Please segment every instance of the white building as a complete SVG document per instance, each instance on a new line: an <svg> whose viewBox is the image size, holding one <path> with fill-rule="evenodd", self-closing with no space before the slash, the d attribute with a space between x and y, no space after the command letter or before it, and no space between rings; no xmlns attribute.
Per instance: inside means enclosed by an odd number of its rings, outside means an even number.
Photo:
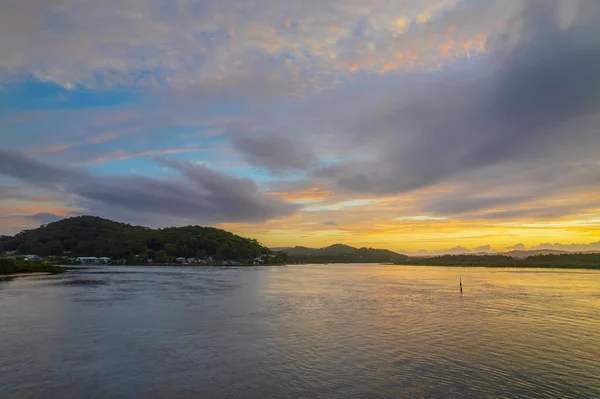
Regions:
<svg viewBox="0 0 600 399"><path fill-rule="evenodd" d="M84 264L107 264L110 262L111 258L107 257L77 257L76 260Z"/></svg>
<svg viewBox="0 0 600 399"><path fill-rule="evenodd" d="M258 257L254 259L254 265L264 264L265 262L264 258L261 256L262 257Z"/></svg>
<svg viewBox="0 0 600 399"><path fill-rule="evenodd" d="M84 264L93 264L98 263L98 258L96 257L79 257L75 260Z"/></svg>

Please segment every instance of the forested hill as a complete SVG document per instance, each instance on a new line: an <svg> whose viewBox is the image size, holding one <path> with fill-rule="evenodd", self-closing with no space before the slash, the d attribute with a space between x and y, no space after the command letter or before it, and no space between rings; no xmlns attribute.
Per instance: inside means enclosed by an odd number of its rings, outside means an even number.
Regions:
<svg viewBox="0 0 600 399"><path fill-rule="evenodd" d="M17 251L21 254L36 254L42 256L56 255L109 257L113 259L127 259L137 255L153 258L158 254L173 257L200 257L211 256L220 259L250 259L270 252L269 249L259 244L256 240L244 238L220 229L209 227L192 226L157 229L130 225L92 216L81 216L64 219L33 229L23 231L14 236L4 236L0 238L0 251Z"/></svg>
<svg viewBox="0 0 600 399"><path fill-rule="evenodd" d="M292 248L283 248L279 250L286 253L289 261L297 262L318 263L323 263L327 262L334 263L368 263L391 262L400 262L408 258L408 257L389 250L384 249L366 248L357 248L341 244L336 244L322 248L310 248L297 246Z"/></svg>

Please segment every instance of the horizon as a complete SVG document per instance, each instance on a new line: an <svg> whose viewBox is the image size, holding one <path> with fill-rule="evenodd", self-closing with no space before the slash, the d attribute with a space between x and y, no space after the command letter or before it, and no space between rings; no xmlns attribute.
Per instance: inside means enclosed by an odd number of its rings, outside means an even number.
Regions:
<svg viewBox="0 0 600 399"><path fill-rule="evenodd" d="M367 248L384 249L389 250L397 253L414 257L415 256L461 255L471 254L475 255L484 254L504 254L514 252L533 252L545 251L561 253L582 253L589 252L600 253L600 241L587 244L574 243L565 245L557 243L543 243L529 247L522 244L518 244L501 249L495 249L488 245L474 248L467 248L459 245L455 247L446 249L440 249L429 251L422 249L415 251L408 251L395 249L387 247L369 247ZM301 245L273 246L266 246L273 250L279 250L300 247L310 249L321 249L337 245L354 247L355 248L362 248L368 246L357 245L353 246L342 242L337 242L324 246L309 247ZM72 217L99 217L92 215L79 215L50 221L49 223L59 222ZM213 227L211 226L189 225L180 227ZM172 228L178 226L164 226L159 228ZM148 227L141 225L136 225L139 227ZM47 224L41 224L40 228ZM4 235L0 233L0 238ZM254 237L247 237L246 238L251 239ZM113 221L119 223L125 222Z"/></svg>
<svg viewBox="0 0 600 399"><path fill-rule="evenodd" d="M600 3L593 0L512 1L430 0L376 2L336 0L299 6L297 2L260 0L232 3L192 0L171 6L159 0L108 3L104 11L91 4L34 0L0 5L3 32L0 53L0 235L9 235L70 216L89 214L121 222L152 227L196 225L212 226L255 239L269 247L307 246L319 248L338 243L407 253L451 251L496 252L543 249L573 251L600 250L600 58Z"/></svg>

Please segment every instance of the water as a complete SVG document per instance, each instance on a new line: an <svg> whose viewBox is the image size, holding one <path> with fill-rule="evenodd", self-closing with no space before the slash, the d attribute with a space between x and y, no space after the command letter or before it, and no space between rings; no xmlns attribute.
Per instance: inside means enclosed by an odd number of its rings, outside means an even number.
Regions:
<svg viewBox="0 0 600 399"><path fill-rule="evenodd" d="M176 398L551 398L600 398L600 271L529 270L414 267L364 265L319 265L305 266L245 268L174 268L102 267L78 270L65 275L0 281L0 398ZM458 279L463 276L464 296L458 294Z"/></svg>

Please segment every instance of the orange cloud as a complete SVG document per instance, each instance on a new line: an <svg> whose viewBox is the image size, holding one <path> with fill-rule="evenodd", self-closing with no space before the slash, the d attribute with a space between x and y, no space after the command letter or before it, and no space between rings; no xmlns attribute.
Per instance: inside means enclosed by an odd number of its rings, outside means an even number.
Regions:
<svg viewBox="0 0 600 399"><path fill-rule="evenodd" d="M272 195L283 199L290 202L299 201L322 201L328 199L331 195L331 194L318 187L313 187L305 190L293 192L268 192Z"/></svg>
<svg viewBox="0 0 600 399"><path fill-rule="evenodd" d="M432 69L439 69L443 61L447 62L453 59L462 57L469 58L473 53L485 52L486 35L480 33L468 38L458 39L453 36L455 29L449 28L446 34L442 36L436 35L430 35L419 41L412 43L405 48L396 50L392 56L387 57L375 56L376 51L366 52L360 60L339 61L335 64L335 68L354 73L362 70L380 73L384 73L401 69L410 70L416 67L428 67Z"/></svg>
<svg viewBox="0 0 600 399"><path fill-rule="evenodd" d="M4 216L13 215L34 215L40 213L50 213L61 216L67 216L78 210L78 209L69 208L67 207L50 203L34 203L32 204L21 202L17 204L8 204L0 205L0 215Z"/></svg>

